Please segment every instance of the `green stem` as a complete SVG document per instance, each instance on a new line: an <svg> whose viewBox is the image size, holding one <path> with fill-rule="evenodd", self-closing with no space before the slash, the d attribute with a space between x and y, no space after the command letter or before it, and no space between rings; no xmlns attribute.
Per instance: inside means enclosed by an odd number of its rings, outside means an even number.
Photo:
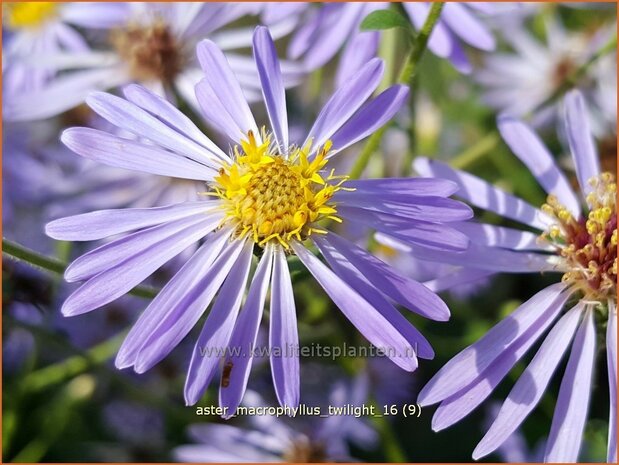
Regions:
<svg viewBox="0 0 619 465"><path fill-rule="evenodd" d="M417 113L416 111L417 105L417 97L418 95L417 90L419 86L416 78L411 84L411 95L409 101L410 117L411 119L409 133L409 140L408 149L404 155L401 168L402 177L409 177L412 173L413 170L412 165L417 152L417 134L415 125Z"/></svg>
<svg viewBox="0 0 619 465"><path fill-rule="evenodd" d="M63 275L68 265L54 258L48 257L13 241L3 238L2 241L2 253L10 258L29 265L33 267ZM150 299L154 298L157 294L158 290L149 286L137 286L128 293L135 296Z"/></svg>
<svg viewBox="0 0 619 465"><path fill-rule="evenodd" d="M86 372L92 367L99 365L110 359L117 351L126 335L127 331L124 332L105 341L85 352L85 355L76 355L68 358L61 362L40 369L31 373L24 378L22 382L22 386L24 390L32 392L43 390L49 386L57 384Z"/></svg>
<svg viewBox="0 0 619 465"><path fill-rule="evenodd" d="M389 418L382 415L383 406L379 405L375 400L371 400L371 404L374 406L376 411L380 416L376 415L371 417L371 420L374 424L381 438L384 450L385 457L389 463L402 463L407 461L405 453L398 441L394 430Z"/></svg>
<svg viewBox="0 0 619 465"><path fill-rule="evenodd" d="M400 72L397 83L411 85L413 79L418 69L418 64L426 49L429 37L439 18L444 4L442 1L433 3L428 16L426 20L414 41L409 55ZM350 179L358 179L366 168L370 158L377 149L387 128L387 124L374 133L363 148L349 174Z"/></svg>
<svg viewBox="0 0 619 465"><path fill-rule="evenodd" d="M34 267L60 274L65 273L66 265L60 261L54 258L48 257L7 239L3 237L2 244L2 249L3 253L19 261L24 262Z"/></svg>
<svg viewBox="0 0 619 465"><path fill-rule="evenodd" d="M481 158L495 148L496 148L500 141L501 140L497 131L493 131L482 138L474 145L470 147L456 156L450 161L450 165L454 168L458 169L462 169L466 168Z"/></svg>
<svg viewBox="0 0 619 465"><path fill-rule="evenodd" d="M431 7L429 14L421 29L416 37L407 61L401 71L398 80L399 83L408 84L410 85L417 72L418 65L426 49L429 38L439 18L445 2L434 2Z"/></svg>

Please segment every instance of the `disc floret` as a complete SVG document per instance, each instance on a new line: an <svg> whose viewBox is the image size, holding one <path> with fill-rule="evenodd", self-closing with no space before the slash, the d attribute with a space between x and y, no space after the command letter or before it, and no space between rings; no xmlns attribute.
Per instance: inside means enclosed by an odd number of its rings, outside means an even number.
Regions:
<svg viewBox="0 0 619 465"><path fill-rule="evenodd" d="M131 76L138 80L159 80L165 83L171 83L182 69L184 60L184 53L181 46L169 26L164 20L158 18L151 23L144 25L137 23L131 23L122 28L113 30L110 37L111 42L118 53L128 65Z"/></svg>
<svg viewBox="0 0 619 465"><path fill-rule="evenodd" d="M327 176L324 171L331 145L329 140L311 157L311 142L302 147L290 146L287 156L280 154L276 145L271 144L271 137L264 130L260 142L252 131L248 132L246 140L241 141L241 147L235 146L232 164L222 166L215 180L214 194L223 200L226 213L225 223L235 223L238 236L250 235L257 244L263 246L270 242L277 242L289 250L289 241L294 240L303 241L313 233L324 234L325 230L315 223L327 218L341 223L335 204L330 202L334 193L342 189L347 177L334 175L332 170Z"/></svg>
<svg viewBox="0 0 619 465"><path fill-rule="evenodd" d="M546 241L550 242L565 261L567 270L561 279L582 292L585 300L603 302L609 299L616 300L617 264L617 237L616 186L615 176L610 173L604 173L588 181L592 189L586 198L590 209L587 218L576 219L553 195L549 196L546 204L542 207L543 211L553 217L556 221L542 237Z"/></svg>

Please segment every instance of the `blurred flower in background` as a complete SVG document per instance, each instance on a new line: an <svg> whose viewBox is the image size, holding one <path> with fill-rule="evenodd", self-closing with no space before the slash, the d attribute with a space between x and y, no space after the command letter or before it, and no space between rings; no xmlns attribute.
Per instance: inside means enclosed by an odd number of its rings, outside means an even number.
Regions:
<svg viewBox="0 0 619 465"><path fill-rule="evenodd" d="M377 444L377 434L368 424L366 420L352 415L341 415L322 417L314 409L312 414L292 418L267 415L241 417L248 427L238 427L226 424L196 424L189 427L189 436L199 444L184 445L175 449L174 454L175 459L181 462L276 462L310 463L332 461L343 462L358 461L350 454L349 441L365 450ZM328 405L332 407L361 406L366 400L367 392L361 379L357 379L351 385L341 382L335 383L327 394ZM265 401L256 392L248 391L245 396L242 405L246 407L265 407Z"/></svg>
<svg viewBox="0 0 619 465"><path fill-rule="evenodd" d="M364 18L373 11L384 8L385 4L378 2L353 2L349 3L326 3L316 8L307 7L302 25L292 36L287 52L289 57L300 62L307 71L314 71L325 65L341 51L342 53L335 72L335 88L339 87L359 70L363 65L376 56L378 49L379 35L377 31L362 32L359 28Z"/></svg>
<svg viewBox="0 0 619 465"><path fill-rule="evenodd" d="M457 70L463 73L471 73L472 66L462 46L461 41L475 48L488 52L494 50L496 45L495 39L490 29L477 15L495 15L498 9L494 4L485 2L449 2L445 6L440 20L430 36L428 44L428 48L439 57L448 59ZM429 13L431 4L427 2L404 2L403 5L416 29L420 30Z"/></svg>
<svg viewBox="0 0 619 465"><path fill-rule="evenodd" d="M74 16L74 4L49 2L8 2L2 5L3 11L3 89L4 103L19 94L36 91L43 87L54 75L54 70L34 67L22 62L25 58L34 55L42 56L59 52L78 53L88 52L89 48L86 41L73 26L76 19L79 26L79 19Z"/></svg>
<svg viewBox="0 0 619 465"><path fill-rule="evenodd" d="M575 77L576 71L591 59L602 47L607 47L616 30L616 24L600 26L591 30L575 32L568 31L556 18L552 17L544 21L546 37L545 42L540 41L520 23L515 22L505 26L504 37L514 52L495 52L484 57L482 68L475 72L474 77L484 89L482 97L487 104L500 111L518 117L533 116L533 125L538 126L558 121L558 105L550 105L540 111L536 111L551 98L558 89L569 84L568 79L578 79L577 84L587 99L589 116L594 134L615 133L616 123L616 105L608 103L616 101L617 78L616 73L616 56L608 54L594 66L593 72Z"/></svg>
<svg viewBox="0 0 619 465"><path fill-rule="evenodd" d="M250 47L251 43L251 31L243 28L216 33L222 27L257 9L256 5L225 3L157 3L113 2L109 3L76 3L71 6L71 14L85 28L104 32L107 40L105 49L69 51L45 51L41 53L27 53L20 57L20 62L29 68L36 67L44 71L63 72L58 78L26 94L21 93L3 106L4 118L16 121L31 120L51 117L83 103L90 92L114 88L132 82L139 82L158 94L175 101L178 95L186 102L197 108L194 87L202 73L195 57L196 44L209 35L225 49ZM250 57L230 54L229 59L249 98L257 99L261 88L257 87L257 72ZM276 35L286 35L295 24L295 17L288 17L271 26ZM300 71L291 64L283 64L287 84L299 79Z"/></svg>

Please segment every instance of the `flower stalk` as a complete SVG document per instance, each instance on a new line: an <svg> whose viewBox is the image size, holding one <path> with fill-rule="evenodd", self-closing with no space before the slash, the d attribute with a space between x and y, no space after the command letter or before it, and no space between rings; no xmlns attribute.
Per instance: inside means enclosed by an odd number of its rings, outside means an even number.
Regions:
<svg viewBox="0 0 619 465"><path fill-rule="evenodd" d="M434 2L424 24L414 40L408 57L400 71L397 82L402 84L411 85L418 69L418 65L427 47L428 40L439 18L445 2ZM363 148L361 152L349 174L350 179L358 179L366 168L370 158L377 150L388 125L385 125L373 134Z"/></svg>
<svg viewBox="0 0 619 465"><path fill-rule="evenodd" d="M7 256L17 261L42 270L62 275L67 268L67 264L57 259L43 255L16 242L3 237L2 242L2 253ZM129 292L132 295L147 299L152 299L157 295L158 290L149 286L137 286Z"/></svg>

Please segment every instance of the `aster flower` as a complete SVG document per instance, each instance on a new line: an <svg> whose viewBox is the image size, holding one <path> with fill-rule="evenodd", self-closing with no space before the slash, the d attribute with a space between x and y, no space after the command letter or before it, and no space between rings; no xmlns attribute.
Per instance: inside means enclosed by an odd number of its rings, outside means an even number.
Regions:
<svg viewBox="0 0 619 465"><path fill-rule="evenodd" d="M428 47L431 52L439 57L448 59L457 70L463 73L471 72L472 66L465 53L460 41L480 50L491 51L495 49L496 43L491 30L478 18L478 14L491 15L495 13L497 7L491 3L459 2L446 2L436 25L429 38ZM430 2L404 2L402 3L414 26L420 31L430 11Z"/></svg>
<svg viewBox="0 0 619 465"><path fill-rule="evenodd" d="M76 54L69 51L61 53L33 53L24 61L30 66L63 73L38 91L16 96L4 107L4 117L11 121L40 119L56 115L82 103L91 91L111 89L136 81L172 101L178 95L197 108L194 87L201 76L200 66L195 59L194 50L198 41L208 36L224 49L237 49L250 46L252 30L245 28L220 30L225 26L245 15L259 11L258 5L235 3L176 2L161 3L118 2L105 4L89 3L77 4L72 7L73 17L79 18L80 24L86 28L103 32L108 39L104 50L86 50ZM248 98L258 99L261 90L256 87L257 71L250 57L228 54L229 60ZM275 36L286 35L297 21L293 16L272 26ZM294 84L302 73L294 64L288 62L283 66L287 85Z"/></svg>
<svg viewBox="0 0 619 465"><path fill-rule="evenodd" d="M71 24L76 24L73 12L73 4L67 3L43 2L8 2L3 4L3 93L5 100L21 92L30 92L41 88L53 75L52 71L24 65L20 60L33 54L42 55L61 51L78 53L87 51L89 48L85 41Z"/></svg>
<svg viewBox="0 0 619 465"><path fill-rule="evenodd" d="M594 33L572 32L565 29L558 21L548 20L546 24L546 42L542 43L526 30L524 25L505 26L505 38L513 49L513 53L499 52L485 56L482 68L475 72L475 79L483 88L482 99L491 107L514 116L522 117L532 112L548 99L566 80L577 69L587 61L616 34L616 23L609 27L598 28ZM617 84L616 73L616 58L613 53L604 58L609 64L599 67L597 66L577 83L587 100L589 115L594 133L599 134L608 129L614 130L615 124L608 124L604 117L608 103L599 102L600 86L607 91L605 95L612 98L608 91L616 93ZM558 105L552 105L534 115L533 121L536 126L550 123L558 120Z"/></svg>
<svg viewBox="0 0 619 465"><path fill-rule="evenodd" d="M420 159L415 166L422 174L440 176L457 182L461 185L460 196L474 205L541 231L536 244L534 233L509 228L471 223L472 230L477 230L480 240L464 253L452 255L451 261L482 270L515 272L538 271L562 273L562 279L537 293L475 343L462 351L442 368L420 393L419 402L423 405L441 403L433 419L433 429L440 430L460 420L486 399L514 365L546 331L550 330L536 354L509 394L493 424L473 453L476 460L498 448L519 426L540 400L554 372L571 343L572 347L561 385L544 457L547 462L577 461L591 392L596 349L596 330L602 331L605 324L610 401L608 462L616 462L616 308L617 248L616 181L613 173L601 173L583 96L576 90L565 97L565 129L587 212L583 215L580 202L549 152L526 124L506 116L499 120L499 130L510 148L531 171L549 195L541 210L469 174L454 170L441 163Z"/></svg>
<svg viewBox="0 0 619 465"><path fill-rule="evenodd" d="M87 281L65 301L61 311L69 317L94 310L120 297L188 246L204 239L204 243L154 299L128 335L115 360L118 368L132 367L141 374L165 357L191 330L219 291L194 350L184 391L188 405L197 402L216 371L220 358L225 356L219 402L233 413L245 390L266 295L271 282L270 348L297 347L298 341L293 293L286 256L295 254L351 322L402 369L413 371L418 359L434 356L426 339L391 305L392 300L426 317L445 321L449 314L443 301L423 286L399 274L372 255L325 228L322 220L359 222L392 233L425 249L460 250L468 244L466 237L443 223L471 217L469 207L445 197L453 193L454 184L445 180L395 179L351 181L326 169L329 158L383 126L405 102L409 88L397 84L366 102L382 80L383 64L378 58L371 61L331 96L302 145L289 142L283 80L273 41L267 29L259 26L254 35L254 52L271 130L259 130L230 65L219 48L209 39L198 44L198 55L206 75L195 88L203 114L235 144L230 155L217 146L170 103L136 84L125 88L126 100L100 92L90 96L87 103L102 117L144 139L142 143L86 127L66 130L61 138L75 153L104 163L133 170L205 182L205 200L148 209L107 210L58 220L47 225L46 232L56 239L88 241L134 231L75 260L65 272L67 281ZM271 363L274 383L280 404L295 406L298 402L298 357L271 351ZM254 250L262 253L244 305L239 313ZM310 239L319 249L331 268L321 262L303 243ZM228 347L226 353L211 352Z"/></svg>
<svg viewBox="0 0 619 465"><path fill-rule="evenodd" d="M244 427L218 424L194 424L189 427L189 435L198 444L187 444L174 449L173 454L177 461L198 463L211 462L283 462L302 463L325 462L354 462L358 460L351 456L348 443L352 443L359 447L366 449L377 442L377 433L367 424L366 420L352 416L338 415L325 418L308 415L295 417L293 423L284 418L270 415L248 417L249 426ZM359 379L351 383L338 382L330 390L328 397L329 405L336 407L347 405L361 405L365 400L363 389L358 389ZM268 405L259 394L253 391L248 391L243 402L246 407L264 407Z"/></svg>

